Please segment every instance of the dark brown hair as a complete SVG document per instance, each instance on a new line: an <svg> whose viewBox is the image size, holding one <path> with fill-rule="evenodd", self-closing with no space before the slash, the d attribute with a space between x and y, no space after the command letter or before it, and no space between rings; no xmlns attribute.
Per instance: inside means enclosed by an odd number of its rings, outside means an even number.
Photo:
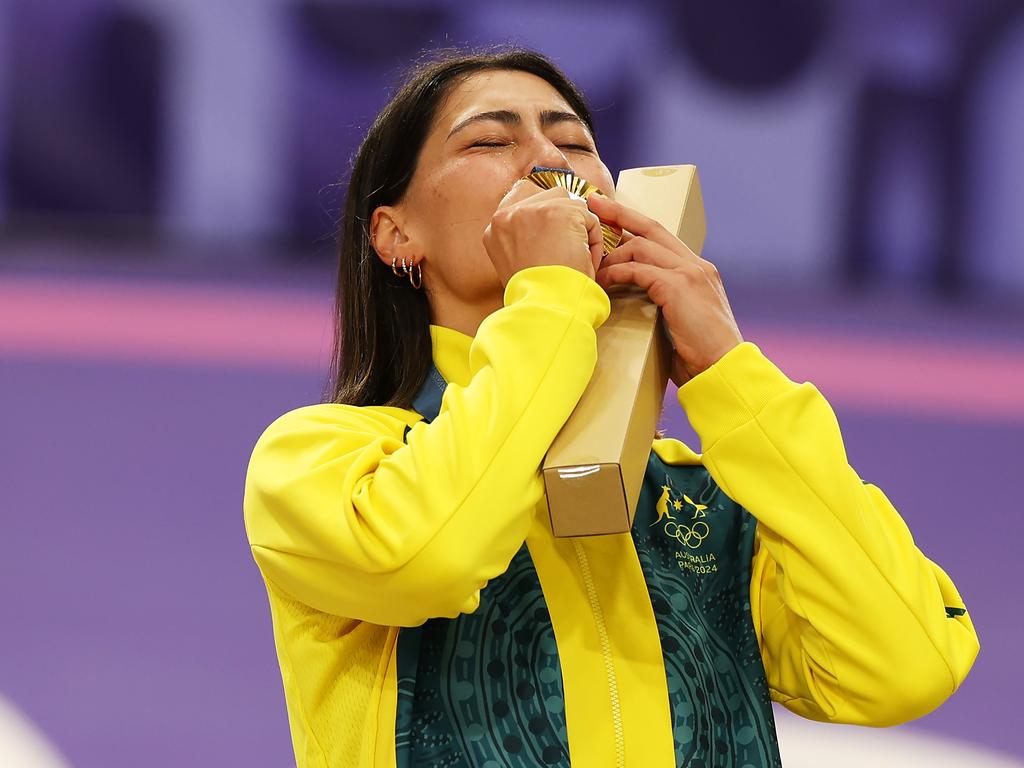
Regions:
<svg viewBox="0 0 1024 768"><path fill-rule="evenodd" d="M402 86L377 116L357 152L351 172L338 233L338 262L334 345L326 400L336 403L409 407L429 372L432 361L429 305L424 291L414 289L406 278L398 278L378 257L370 245L369 222L375 207L400 203L413 176L421 150L440 104L453 87L475 73L491 70L517 70L536 75L552 85L593 132L593 119L581 93L550 60L536 52L515 47L472 52L444 50L417 64L406 76Z"/></svg>

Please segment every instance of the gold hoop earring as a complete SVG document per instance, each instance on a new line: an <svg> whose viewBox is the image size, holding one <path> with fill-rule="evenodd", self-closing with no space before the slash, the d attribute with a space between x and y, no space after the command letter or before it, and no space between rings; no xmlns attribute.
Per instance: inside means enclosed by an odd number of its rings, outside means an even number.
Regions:
<svg viewBox="0 0 1024 768"><path fill-rule="evenodd" d="M392 258L391 266L393 273L396 277L402 277L403 275L397 267L397 256Z"/></svg>
<svg viewBox="0 0 1024 768"><path fill-rule="evenodd" d="M413 262L412 266L408 271L410 283L414 289L420 289L422 282L422 269L419 263Z"/></svg>

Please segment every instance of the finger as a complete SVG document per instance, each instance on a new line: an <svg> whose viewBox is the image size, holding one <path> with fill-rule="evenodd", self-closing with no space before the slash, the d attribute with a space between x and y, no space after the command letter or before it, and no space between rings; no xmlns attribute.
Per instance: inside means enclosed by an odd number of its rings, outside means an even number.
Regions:
<svg viewBox="0 0 1024 768"><path fill-rule="evenodd" d="M634 235L646 238L683 255L695 256L686 245L657 221L615 200L592 194L587 200L589 208L603 220L630 232Z"/></svg>
<svg viewBox="0 0 1024 768"><path fill-rule="evenodd" d="M524 179L518 179L504 195L499 203L499 208L512 205L536 193L540 189L534 184Z"/></svg>
<svg viewBox="0 0 1024 768"><path fill-rule="evenodd" d="M574 223L582 227L585 241L585 247L587 251L595 274L603 257L603 235L599 218L590 211L582 199L571 197L553 204L570 206L579 217Z"/></svg>
<svg viewBox="0 0 1024 768"><path fill-rule="evenodd" d="M499 203L499 208L514 205L532 198L548 199L567 198L568 194L567 190L557 187L545 190L527 179L519 179L512 186Z"/></svg>
<svg viewBox="0 0 1024 768"><path fill-rule="evenodd" d="M633 284L646 291L651 299L661 307L667 300L666 291L662 290L667 273L664 269L648 264L632 261L601 267L595 277L598 283L606 289L613 285L622 284Z"/></svg>
<svg viewBox="0 0 1024 768"><path fill-rule="evenodd" d="M602 263L603 267L631 261L649 264L666 269L671 269L686 263L688 261L683 256L643 237L633 237L625 243L620 245L609 254Z"/></svg>
<svg viewBox="0 0 1024 768"><path fill-rule="evenodd" d="M619 245L623 245L636 237L631 233L626 230L622 230L621 235L621 239Z"/></svg>
<svg viewBox="0 0 1024 768"><path fill-rule="evenodd" d="M583 212L587 229L588 241L588 247L595 272L597 271L604 257L604 248L603 233L600 220L596 215L584 207Z"/></svg>

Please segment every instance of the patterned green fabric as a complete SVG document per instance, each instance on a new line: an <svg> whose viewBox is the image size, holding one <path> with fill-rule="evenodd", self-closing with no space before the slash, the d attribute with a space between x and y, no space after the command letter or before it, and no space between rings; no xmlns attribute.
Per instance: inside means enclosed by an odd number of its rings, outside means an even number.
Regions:
<svg viewBox="0 0 1024 768"><path fill-rule="evenodd" d="M534 768L538 766L569 766L562 677L552 625L532 559L524 544L504 574L489 582L481 592L478 610L453 620L434 619L417 628L403 628L399 633L397 652L398 696L396 719L396 755L398 768ZM415 399L412 407L429 422L438 415L445 382L435 367Z"/></svg>
<svg viewBox="0 0 1024 768"><path fill-rule="evenodd" d="M538 766L569 766L562 677L552 626L532 560L525 546L516 555L507 571L484 588L478 610L453 620L434 619L417 628L403 628L399 634L397 666L399 698L396 725L396 746L399 768L534 768Z"/></svg>
<svg viewBox="0 0 1024 768"><path fill-rule="evenodd" d="M669 466L651 452L632 533L655 613L666 667L677 766L751 768L781 765L767 684L750 613L749 588L755 529L755 519L724 494L702 466Z"/></svg>
<svg viewBox="0 0 1024 768"><path fill-rule="evenodd" d="M750 614L749 586L755 527L753 517L723 494L703 467L679 467L666 464L651 452L632 533L656 617L665 662L677 766L689 768L767 768L781 765L766 681ZM529 552L524 544L504 574L485 585L477 611L451 619L435 619L400 631L397 650L398 700L396 719L397 768L533 768L569 765L561 669L550 618ZM437 416L445 381L433 370L413 406L428 421Z"/></svg>

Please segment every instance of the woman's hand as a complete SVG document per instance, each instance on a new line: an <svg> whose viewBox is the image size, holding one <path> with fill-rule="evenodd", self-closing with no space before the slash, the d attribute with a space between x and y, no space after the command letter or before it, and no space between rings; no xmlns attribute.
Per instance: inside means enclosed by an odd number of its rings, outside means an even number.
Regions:
<svg viewBox="0 0 1024 768"><path fill-rule="evenodd" d="M623 242L601 263L595 278L605 289L614 284L634 284L643 289L662 310L662 314L676 351L671 377L679 386L709 367L743 340L734 318L717 269L712 263L699 257L659 223L620 203L605 197L593 195L588 200L589 207L600 219L623 228Z"/></svg>
<svg viewBox="0 0 1024 768"><path fill-rule="evenodd" d="M603 253L601 228L598 217L589 210L585 201L570 198L566 189L557 187L543 191L530 181L519 180L502 200L484 233L483 244L504 286L516 272L529 267L544 265L564 265L576 269L593 278Z"/></svg>

